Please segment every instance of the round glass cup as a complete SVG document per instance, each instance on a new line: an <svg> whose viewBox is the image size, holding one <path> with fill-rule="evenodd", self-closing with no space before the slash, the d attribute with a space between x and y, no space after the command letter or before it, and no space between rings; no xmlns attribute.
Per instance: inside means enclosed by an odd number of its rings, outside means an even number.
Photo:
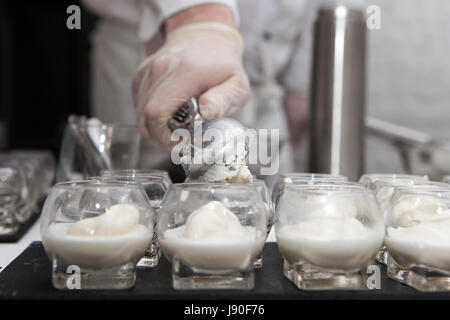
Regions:
<svg viewBox="0 0 450 320"><path fill-rule="evenodd" d="M53 186L43 206L41 221L41 237L48 256L52 262L52 282L54 287L58 289L126 289L134 286L136 278L136 264L145 253L151 242L153 231L153 222L154 214L144 190L139 184L88 180L60 183Z"/></svg>
<svg viewBox="0 0 450 320"><path fill-rule="evenodd" d="M172 265L172 284L175 289L236 289L246 290L254 288L254 261L262 252L267 234L267 208L264 204L261 194L253 185L247 184L215 183L184 183L171 185L168 192L164 198L159 212L157 229L159 242L163 253Z"/></svg>
<svg viewBox="0 0 450 320"><path fill-rule="evenodd" d="M238 185L251 186L255 188L260 195L264 205L265 209L267 225L267 230L266 241L273 225L273 215L274 209L266 183L262 180L254 178L251 182L239 182ZM263 265L263 251L261 254L255 258L253 265L254 269L260 269ZM186 179L185 183L192 183L209 185L213 185L216 183L204 182L194 182L189 179ZM232 185L230 186L236 185L236 183L226 182L221 183L217 183L219 186L224 185Z"/></svg>
<svg viewBox="0 0 450 320"><path fill-rule="evenodd" d="M383 242L384 232L384 226L375 197L372 192L368 189L356 184L341 185L335 184L329 184L302 186L290 184L286 185L280 197L278 206L275 213L275 227L278 246L283 257L283 274L301 290L368 290L366 269L374 264L373 258Z"/></svg>
<svg viewBox="0 0 450 320"><path fill-rule="evenodd" d="M89 179L103 181L114 181L136 183L140 184L144 189L149 200L149 203L154 210L155 214L154 223L154 229L152 242L143 258L139 261L138 266L141 267L148 267L152 268L157 266L161 255L157 235L156 226L158 211L162 200L167 191L171 181L167 179L166 174L164 171L152 173L147 172L138 172L133 169L131 170L120 170L120 172L114 173L114 171L108 172L101 176L90 177Z"/></svg>
<svg viewBox="0 0 450 320"><path fill-rule="evenodd" d="M418 290L430 292L439 291L450 291L450 261L449 257L450 249L450 187L426 186L415 186L395 188L386 209L386 232L385 243L389 256L387 266L387 273L388 277L410 286Z"/></svg>
<svg viewBox="0 0 450 320"><path fill-rule="evenodd" d="M380 211L384 221L386 214L386 207L394 191L398 188L408 187L424 188L428 188L445 187L447 184L440 182L429 181L421 179L411 178L398 178L400 177L393 178L389 178L381 178L371 183L371 188L374 192L380 207ZM388 253L385 245L379 250L376 256L376 260L382 264L387 265L388 257Z"/></svg>
<svg viewBox="0 0 450 320"><path fill-rule="evenodd" d="M386 180L412 180L417 182L421 181L423 182L425 181L429 181L429 180L428 176L424 175L420 175L400 174L378 173L374 173L372 174L365 174L360 177L359 181L363 186L371 189L374 182L378 180Z"/></svg>
<svg viewBox="0 0 450 320"><path fill-rule="evenodd" d="M342 182L347 182L348 178L344 176L327 174L311 173L288 173L280 175L280 176L274 186L272 192L272 201L275 208L279 198L283 190L285 185L290 184L321 184L331 182L339 183Z"/></svg>

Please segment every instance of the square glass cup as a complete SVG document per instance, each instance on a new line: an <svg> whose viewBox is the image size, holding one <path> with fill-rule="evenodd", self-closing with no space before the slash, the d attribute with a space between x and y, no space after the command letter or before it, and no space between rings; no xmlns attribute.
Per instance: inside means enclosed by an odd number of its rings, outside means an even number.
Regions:
<svg viewBox="0 0 450 320"><path fill-rule="evenodd" d="M366 275L366 268L374 263L373 258L382 244L384 235L384 225L380 214L378 205L372 192L366 188L353 184L318 184L314 185L286 185L280 197L278 206L275 213L275 226L277 243L283 258L283 275L301 290L367 290Z"/></svg>
<svg viewBox="0 0 450 320"><path fill-rule="evenodd" d="M87 180L59 183L53 186L44 204L41 221L41 235L45 250L52 263L52 285L58 289L127 289L134 286L136 278L136 265L149 246L153 235L153 224L154 214L142 185L110 181Z"/></svg>
<svg viewBox="0 0 450 320"><path fill-rule="evenodd" d="M158 218L157 230L161 250L172 266L172 284L175 289L184 290L209 289L233 289L248 290L254 288L254 260L261 254L267 235L267 215L261 194L252 184L212 183L183 183L181 184L172 184L162 203Z"/></svg>

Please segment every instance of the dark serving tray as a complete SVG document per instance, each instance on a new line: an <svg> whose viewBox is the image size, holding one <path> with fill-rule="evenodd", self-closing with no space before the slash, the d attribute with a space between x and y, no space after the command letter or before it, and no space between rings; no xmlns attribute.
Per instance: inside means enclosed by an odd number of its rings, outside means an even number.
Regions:
<svg viewBox="0 0 450 320"><path fill-rule="evenodd" d="M179 291L173 289L171 283L171 265L164 257L155 269L139 268L137 272L137 280L134 289L121 291L107 290L82 291L72 290L59 291L53 288L50 281L51 269L51 264L45 253L41 242L33 242L30 246L0 273L0 299L81 299L85 300L96 299L127 299L140 300L144 299L159 300L296 300L324 300L347 299L357 300L376 299L450 299L450 292L430 293L423 293L388 278L387 279L385 266L381 266L381 289L364 291L300 291L282 275L282 259L275 243L267 243L264 249L264 265L262 269L255 271L255 289L248 291L231 290Z"/></svg>

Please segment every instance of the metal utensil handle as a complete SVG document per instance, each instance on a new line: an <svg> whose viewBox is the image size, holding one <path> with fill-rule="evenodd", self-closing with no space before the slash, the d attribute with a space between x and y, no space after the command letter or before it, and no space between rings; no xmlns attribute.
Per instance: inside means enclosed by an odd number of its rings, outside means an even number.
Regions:
<svg viewBox="0 0 450 320"><path fill-rule="evenodd" d="M194 128L194 121L202 121L203 119L200 114L197 99L192 97L182 105L174 115L168 122L168 126L171 131L173 131L179 128L190 129Z"/></svg>

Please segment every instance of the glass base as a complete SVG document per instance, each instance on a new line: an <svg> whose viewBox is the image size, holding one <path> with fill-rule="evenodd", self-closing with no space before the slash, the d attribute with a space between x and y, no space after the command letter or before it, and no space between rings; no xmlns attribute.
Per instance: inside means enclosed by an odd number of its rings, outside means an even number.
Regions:
<svg viewBox="0 0 450 320"><path fill-rule="evenodd" d="M159 262L159 260L161 256L161 252L159 247L158 242L152 242L152 243L149 247L145 253L145 254L140 260L137 265L138 267L143 268L153 268L157 266Z"/></svg>
<svg viewBox="0 0 450 320"><path fill-rule="evenodd" d="M117 267L99 270L94 270L61 263L56 257L53 262L52 283L55 288L61 290L78 290L123 289L130 289L135 285L136 277L136 269L135 264L131 262Z"/></svg>
<svg viewBox="0 0 450 320"><path fill-rule="evenodd" d="M346 272L330 271L321 269L310 264L305 264L291 265L288 261L284 259L283 266L283 270L284 276L296 285L300 290L368 290L366 283L367 281L367 276L363 271Z"/></svg>
<svg viewBox="0 0 450 320"><path fill-rule="evenodd" d="M190 267L185 265L177 259L172 260L172 284L174 289L181 290L213 290L222 289L245 290L250 290L254 288L254 271L236 271L222 274L210 273L203 271L201 272L195 271Z"/></svg>
<svg viewBox="0 0 450 320"><path fill-rule="evenodd" d="M263 255L262 252L259 256L254 259L253 264L253 268L256 269L261 269L263 265Z"/></svg>
<svg viewBox="0 0 450 320"><path fill-rule="evenodd" d="M387 268L387 274L389 278L393 279L412 287L420 291L427 292L450 291L450 275L442 272L425 267L420 266L408 267L404 267L397 263L391 256L388 261Z"/></svg>
<svg viewBox="0 0 450 320"><path fill-rule="evenodd" d="M386 246L382 246L384 247L380 248L376 255L376 260L380 263L386 265L388 264L388 257L389 255Z"/></svg>

